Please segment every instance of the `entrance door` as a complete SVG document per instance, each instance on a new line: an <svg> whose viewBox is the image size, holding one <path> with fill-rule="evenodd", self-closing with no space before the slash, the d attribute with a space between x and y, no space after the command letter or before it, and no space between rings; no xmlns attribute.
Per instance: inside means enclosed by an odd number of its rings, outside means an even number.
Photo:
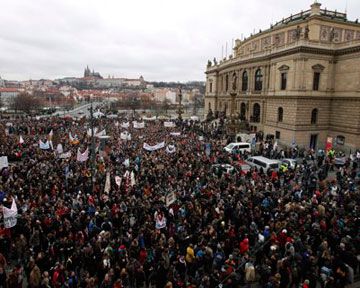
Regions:
<svg viewBox="0 0 360 288"><path fill-rule="evenodd" d="M316 150L317 142L318 134L311 134L310 139L310 147L308 148L315 150Z"/></svg>

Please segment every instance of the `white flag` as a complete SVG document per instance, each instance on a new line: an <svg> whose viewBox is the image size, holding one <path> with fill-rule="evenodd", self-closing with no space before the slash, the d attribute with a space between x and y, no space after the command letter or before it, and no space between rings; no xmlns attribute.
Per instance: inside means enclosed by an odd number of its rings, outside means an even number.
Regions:
<svg viewBox="0 0 360 288"><path fill-rule="evenodd" d="M15 200L13 197L12 204L12 205L10 209L4 206L3 207L4 226L6 228L10 228L14 227L17 223L17 217L18 213L17 206L15 202Z"/></svg>
<svg viewBox="0 0 360 288"><path fill-rule="evenodd" d="M25 142L22 136L20 134L19 143L19 144L23 144Z"/></svg>
<svg viewBox="0 0 360 288"><path fill-rule="evenodd" d="M133 171L131 173L131 184L130 182L131 186L134 186L136 184L135 181L135 175Z"/></svg>
<svg viewBox="0 0 360 288"><path fill-rule="evenodd" d="M104 193L108 194L110 192L111 186L110 176L110 172L107 172L106 174L106 178L104 190Z"/></svg>
<svg viewBox="0 0 360 288"><path fill-rule="evenodd" d="M8 166L8 157L6 156L1 156L0 159L0 170L4 169L2 168L7 168Z"/></svg>
<svg viewBox="0 0 360 288"><path fill-rule="evenodd" d="M115 183L118 184L116 185L120 187L121 185L121 177L119 176L115 176Z"/></svg>
<svg viewBox="0 0 360 288"><path fill-rule="evenodd" d="M40 149L45 150L46 150L50 149L50 145L49 141L46 141L45 143L40 140L39 141L39 145Z"/></svg>
<svg viewBox="0 0 360 288"><path fill-rule="evenodd" d="M62 154L64 151L63 152L63 147L61 143L60 142L57 146L57 150L56 148L58 154Z"/></svg>
<svg viewBox="0 0 360 288"><path fill-rule="evenodd" d="M89 156L89 149L87 148L84 153L81 153L79 148L78 150L77 153L77 161L80 162L84 162L88 160Z"/></svg>

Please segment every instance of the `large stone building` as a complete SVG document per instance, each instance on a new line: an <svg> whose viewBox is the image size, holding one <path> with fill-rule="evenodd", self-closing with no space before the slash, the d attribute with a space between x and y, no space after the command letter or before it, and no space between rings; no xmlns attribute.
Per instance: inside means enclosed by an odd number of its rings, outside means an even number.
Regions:
<svg viewBox="0 0 360 288"><path fill-rule="evenodd" d="M296 144L305 148L322 148L330 138L337 147L344 150L360 148L360 25L357 20L353 22L348 20L346 14L322 9L320 3L311 4L311 9L289 17L274 25L269 29L258 33L242 41L236 40L233 55L220 61L208 62L206 77L205 114L209 111L224 111L229 116L231 112L231 103L235 103L235 113L246 122L252 131L262 131L266 135L272 135L281 143L287 145Z"/></svg>

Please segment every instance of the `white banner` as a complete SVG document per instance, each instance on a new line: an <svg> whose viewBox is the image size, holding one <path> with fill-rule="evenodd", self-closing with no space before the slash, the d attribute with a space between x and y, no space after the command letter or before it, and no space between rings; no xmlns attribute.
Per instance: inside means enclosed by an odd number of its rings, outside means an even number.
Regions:
<svg viewBox="0 0 360 288"><path fill-rule="evenodd" d="M168 145L166 148L166 152L170 154L175 153L176 152L176 148L175 145Z"/></svg>
<svg viewBox="0 0 360 288"><path fill-rule="evenodd" d="M17 223L17 217L18 213L17 206L15 202L15 200L13 197L12 204L12 205L10 209L4 206L3 207L4 226L6 228L10 228L14 227Z"/></svg>
<svg viewBox="0 0 360 288"><path fill-rule="evenodd" d="M22 136L20 134L19 143L19 144L23 144L25 142Z"/></svg>
<svg viewBox="0 0 360 288"><path fill-rule="evenodd" d="M40 140L39 141L39 148L43 150L47 150L50 149L50 145L49 141L46 141L45 143Z"/></svg>
<svg viewBox="0 0 360 288"><path fill-rule="evenodd" d="M164 127L171 128L172 128L176 127L175 123L170 121L165 121L164 123Z"/></svg>
<svg viewBox="0 0 360 288"><path fill-rule="evenodd" d="M71 151L67 151L69 152L59 154L59 158L62 159L67 159L71 157L72 155Z"/></svg>
<svg viewBox="0 0 360 288"><path fill-rule="evenodd" d="M145 117L147 116L141 118L146 121L152 121L156 120L156 116L150 117Z"/></svg>
<svg viewBox="0 0 360 288"><path fill-rule="evenodd" d="M123 140L127 140L130 141L131 139L131 134L129 132L125 131L120 134L120 138Z"/></svg>
<svg viewBox="0 0 360 288"><path fill-rule="evenodd" d="M8 157L6 156L1 156L0 159L0 170L4 169L2 168L7 168L8 166Z"/></svg>
<svg viewBox="0 0 360 288"><path fill-rule="evenodd" d="M125 123L121 123L121 127L126 129L130 127L130 123L128 122L123 122Z"/></svg>
<svg viewBox="0 0 360 288"><path fill-rule="evenodd" d="M130 185L133 186L136 184L135 179L135 175L133 171L132 170L130 177Z"/></svg>
<svg viewBox="0 0 360 288"><path fill-rule="evenodd" d="M77 152L77 161L80 162L84 162L88 160L89 156L89 149L87 148L84 153L81 153L80 151L80 147Z"/></svg>
<svg viewBox="0 0 360 288"><path fill-rule="evenodd" d="M133 125L135 129L141 129L145 128L145 123L143 122L139 122L133 121Z"/></svg>
<svg viewBox="0 0 360 288"><path fill-rule="evenodd" d="M162 212L158 213L156 210L154 217L155 215L155 225L156 229L161 229L166 227L166 219Z"/></svg>
<svg viewBox="0 0 360 288"><path fill-rule="evenodd" d="M166 206L170 206L172 204L176 201L176 196L174 192L172 192L166 195Z"/></svg>
<svg viewBox="0 0 360 288"><path fill-rule="evenodd" d="M155 145L151 146L149 144L145 143L143 144L143 148L148 151L154 151L165 147L165 142L162 142Z"/></svg>
<svg viewBox="0 0 360 288"><path fill-rule="evenodd" d="M181 132L170 132L170 135L173 136L180 136L181 134Z"/></svg>

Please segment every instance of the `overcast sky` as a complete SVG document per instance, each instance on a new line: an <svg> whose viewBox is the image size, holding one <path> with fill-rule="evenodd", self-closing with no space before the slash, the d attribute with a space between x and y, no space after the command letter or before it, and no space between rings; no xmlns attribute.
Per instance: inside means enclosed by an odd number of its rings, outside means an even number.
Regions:
<svg viewBox="0 0 360 288"><path fill-rule="evenodd" d="M117 77L138 77L143 74L145 80L172 81L205 80L204 71L208 59L220 58L222 49L228 41L228 54L230 54L232 39L240 38L242 34L246 37L255 30L270 28L270 24L290 15L308 9L313 0L260 0L254 1L232 0L83 0L2 0L0 23L0 76L5 79L21 80L46 78L51 79L68 76L81 77L87 64L106 77L111 74ZM360 0L324 0L322 7L343 12L347 4L348 19L354 20L360 16Z"/></svg>

